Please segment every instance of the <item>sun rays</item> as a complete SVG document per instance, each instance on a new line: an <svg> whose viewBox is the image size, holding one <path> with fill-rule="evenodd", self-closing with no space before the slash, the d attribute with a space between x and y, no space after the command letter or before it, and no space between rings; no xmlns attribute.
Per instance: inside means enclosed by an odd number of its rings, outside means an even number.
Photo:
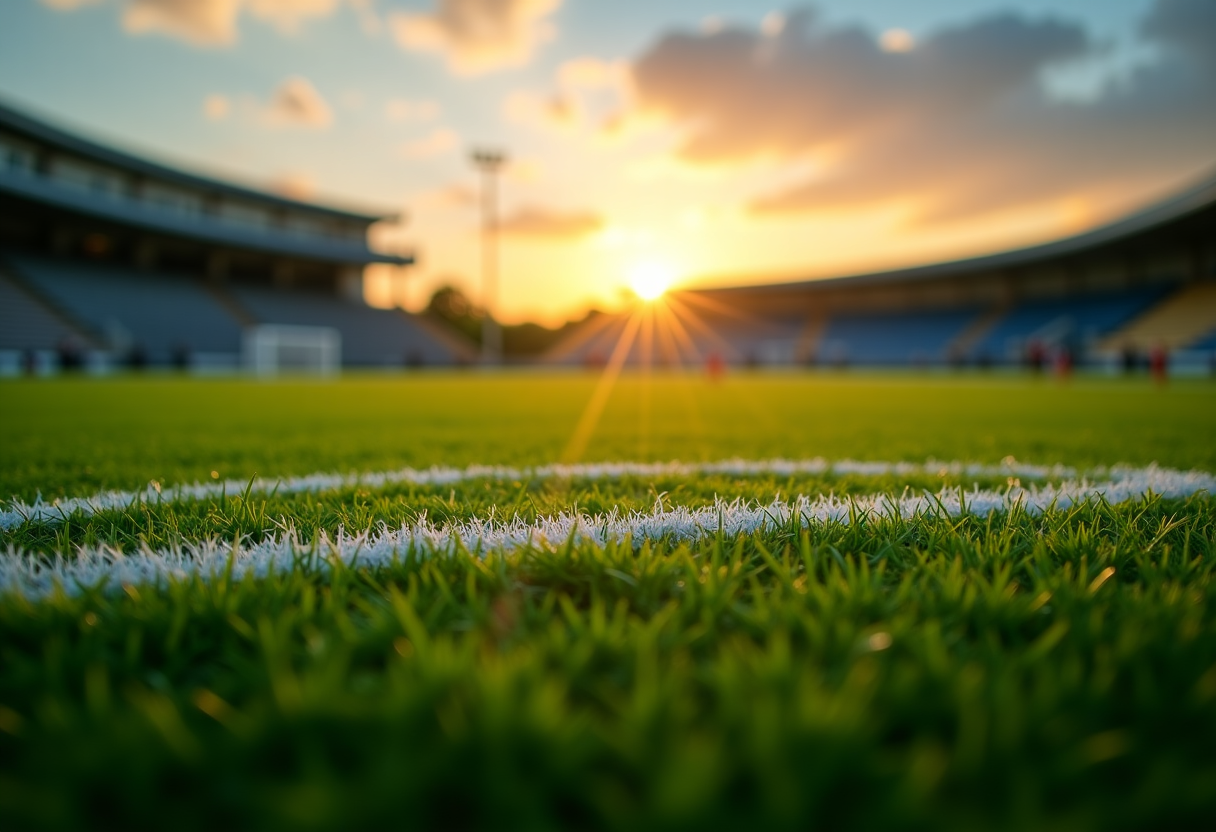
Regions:
<svg viewBox="0 0 1216 832"><path fill-rule="evenodd" d="M638 384L638 458L648 458L651 442L651 415L654 391L653 376L656 367L679 372L697 371L715 355L720 362L725 357L736 358L735 351L699 313L677 295L666 291L670 283L663 270L654 263L637 271L634 291L638 299L633 308L598 325L595 330L595 337L616 336L597 383L561 456L562 463L573 463L581 460L598 426L618 380L628 364L636 368ZM665 393L674 393L681 399L686 410L688 429L697 435L703 435L703 422L695 396L687 384L674 384L664 388ZM735 311L724 307L712 312L738 315Z"/></svg>

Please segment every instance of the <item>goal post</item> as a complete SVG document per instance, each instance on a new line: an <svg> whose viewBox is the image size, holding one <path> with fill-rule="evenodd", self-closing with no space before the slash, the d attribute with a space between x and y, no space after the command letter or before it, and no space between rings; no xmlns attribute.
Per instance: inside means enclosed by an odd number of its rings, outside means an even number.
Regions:
<svg viewBox="0 0 1216 832"><path fill-rule="evenodd" d="M339 331L330 327L279 325L260 325L247 328L243 335L243 360L247 369L255 375L266 376L282 373L305 373L326 376L337 374L341 364L341 337Z"/></svg>

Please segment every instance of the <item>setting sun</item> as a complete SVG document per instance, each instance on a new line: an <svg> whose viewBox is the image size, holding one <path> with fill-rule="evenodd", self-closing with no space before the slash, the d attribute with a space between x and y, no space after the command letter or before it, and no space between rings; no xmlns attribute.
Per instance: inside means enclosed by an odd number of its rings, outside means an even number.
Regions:
<svg viewBox="0 0 1216 832"><path fill-rule="evenodd" d="M630 271L629 276L630 289L640 298L645 301L652 301L662 296L672 284L672 274L670 269L664 265L653 261L636 264Z"/></svg>

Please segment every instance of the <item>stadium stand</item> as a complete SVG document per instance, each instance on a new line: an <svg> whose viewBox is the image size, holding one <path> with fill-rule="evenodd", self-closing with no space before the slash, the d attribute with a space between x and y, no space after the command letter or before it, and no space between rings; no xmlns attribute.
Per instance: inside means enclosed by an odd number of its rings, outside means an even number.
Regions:
<svg viewBox="0 0 1216 832"><path fill-rule="evenodd" d="M435 325L397 310L378 309L315 292L285 291L247 287L231 287L231 294L259 323L333 327L341 334L343 360L347 365L370 366L426 365L448 363L450 354L462 349L447 333L436 331Z"/></svg>
<svg viewBox="0 0 1216 832"><path fill-rule="evenodd" d="M980 314L981 309L968 308L960 310L928 311L917 312L839 315L830 318L818 351L821 362L841 364L880 365L907 365L940 364L950 359L949 348L966 326Z"/></svg>
<svg viewBox="0 0 1216 832"><path fill-rule="evenodd" d="M65 346L101 355L99 366L116 363L236 368L240 362L244 328L261 324L304 324L336 328L342 335L344 365L464 364L475 353L468 344L432 323L398 310L374 310L363 301L363 270L368 264L409 265L413 257L375 251L368 246L368 228L389 216L303 202L184 171L101 145L0 103L0 327L0 365L13 366L13 355Z"/></svg>
<svg viewBox="0 0 1216 832"><path fill-rule="evenodd" d="M1145 351L1160 343L1169 349L1212 349L1214 345L1205 336L1216 330L1216 282L1205 282L1185 286L1142 313L1104 340L1101 349L1112 352L1129 347Z"/></svg>
<svg viewBox="0 0 1216 832"><path fill-rule="evenodd" d="M1055 356L1112 367L1123 366L1129 351L1144 351L1162 342L1172 349L1187 349L1193 367L1196 353L1211 349L1216 320L1216 175L1210 175L1168 199L1084 234L1026 248L968 259L871 274L774 284L744 285L676 291L656 303L695 313L722 344L716 352L723 361L740 364L916 366L951 364L1010 365L1041 362ZM583 327L597 329L595 338L576 330L544 358L560 364L596 363L587 358L612 353L614 333L624 332L625 311L616 320L604 315ZM629 360L642 360L637 346Z"/></svg>
<svg viewBox="0 0 1216 832"><path fill-rule="evenodd" d="M12 271L28 286L66 311L92 333L94 341L107 344L123 353L142 351L145 363L168 364L177 352L228 354L235 360L240 351L241 327L199 282L185 277L142 273L131 270L43 258L10 255L6 258Z"/></svg>
<svg viewBox="0 0 1216 832"><path fill-rule="evenodd" d="M23 352L30 350L40 351L56 349L65 342L74 341L84 348L92 346L92 341L78 328L41 302L8 274L0 270L0 333L5 347Z"/></svg>
<svg viewBox="0 0 1216 832"><path fill-rule="evenodd" d="M1198 341L1190 345L1191 349L1199 351L1216 351L1216 328L1205 336L1201 337Z"/></svg>
<svg viewBox="0 0 1216 832"><path fill-rule="evenodd" d="M1049 345L1067 344L1074 352L1092 347L1098 340L1153 304L1166 291L1159 286L1094 296L1047 301L1034 301L1020 304L995 323L988 333L971 347L970 356L985 356L1003 363L1015 363L1021 358L1028 343L1034 341Z"/></svg>

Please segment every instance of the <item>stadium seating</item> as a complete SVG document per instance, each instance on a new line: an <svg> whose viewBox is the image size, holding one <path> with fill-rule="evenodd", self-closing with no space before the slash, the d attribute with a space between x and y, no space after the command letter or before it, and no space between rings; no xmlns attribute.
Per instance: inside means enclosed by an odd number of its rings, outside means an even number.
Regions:
<svg viewBox="0 0 1216 832"><path fill-rule="evenodd" d="M1189 346L1190 350L1209 351L1216 350L1216 330L1212 330L1207 335L1202 337L1197 341Z"/></svg>
<svg viewBox="0 0 1216 832"><path fill-rule="evenodd" d="M5 257L7 263L21 281L90 330L94 338L121 351L140 351L149 364L168 363L179 353L220 353L236 355L240 350L242 328L200 282L183 277L140 273L134 270L21 255Z"/></svg>
<svg viewBox="0 0 1216 832"><path fill-rule="evenodd" d="M1027 343L1035 339L1050 343L1068 342L1079 348L1084 348L1128 321L1162 297L1162 289L1156 287L1095 296L1045 301L1029 301L1015 306L969 349L972 357L984 356L998 362L1015 362L1019 360Z"/></svg>
<svg viewBox="0 0 1216 832"><path fill-rule="evenodd" d="M425 324L410 318L400 311L377 309L321 293L232 286L228 291L259 323L333 327L341 333L342 363L348 365L401 367L407 364L451 364L459 351L448 346L437 334L424 328Z"/></svg>
<svg viewBox="0 0 1216 832"><path fill-rule="evenodd" d="M1203 342L1216 328L1216 282L1205 281L1185 285L1158 303L1142 311L1104 341L1101 348L1108 351L1118 351L1128 345L1146 351L1159 343L1169 348L1204 349Z"/></svg>
<svg viewBox="0 0 1216 832"><path fill-rule="evenodd" d="M0 350L53 350L70 339L82 347L88 346L88 340L51 310L6 276L0 272Z"/></svg>
<svg viewBox="0 0 1216 832"><path fill-rule="evenodd" d="M981 311L974 307L953 310L879 314L842 314L832 316L818 346L819 363L840 363L893 366L923 364L940 364L948 359L947 353L953 341Z"/></svg>
<svg viewBox="0 0 1216 832"><path fill-rule="evenodd" d="M696 348L696 353L702 357L717 353L729 361L749 365L774 365L795 363L799 361L800 338L806 322L801 318L792 319L775 317L763 322L716 317L703 317L703 327L686 325L689 337Z"/></svg>

